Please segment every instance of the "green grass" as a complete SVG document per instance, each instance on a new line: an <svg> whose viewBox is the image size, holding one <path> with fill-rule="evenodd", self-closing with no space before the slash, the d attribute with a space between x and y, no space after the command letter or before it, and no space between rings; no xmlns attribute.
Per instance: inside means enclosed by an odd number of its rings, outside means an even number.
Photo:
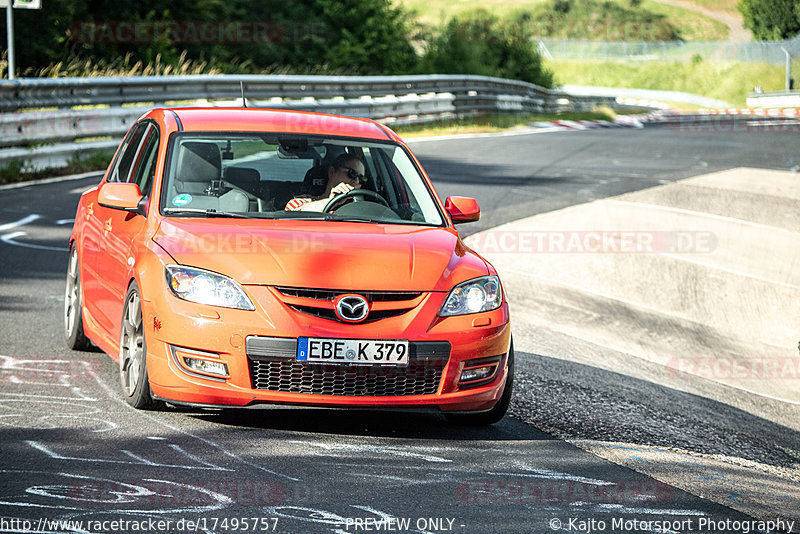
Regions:
<svg viewBox="0 0 800 534"><path fill-rule="evenodd" d="M397 5L414 12L416 20L428 26L437 25L454 16L466 14L480 7L484 8L500 19L512 18L521 12L535 10L546 0L483 0L478 3L466 0L394 0ZM654 13L666 15L668 19L678 30L683 39L703 41L728 39L728 28L720 22L688 9L661 4L653 0L645 0L642 4L642 8ZM697 0L693 3L712 9L711 3L718 2L722 8L729 4L729 0ZM630 7L630 0L609 0L624 7Z"/></svg>
<svg viewBox="0 0 800 534"><path fill-rule="evenodd" d="M114 150L100 150L81 154L74 154L65 167L51 167L40 169L33 169L20 160L13 160L0 169L0 184L4 184L21 182L57 176L62 176L92 171L102 171L106 169L114 154Z"/></svg>
<svg viewBox="0 0 800 534"><path fill-rule="evenodd" d="M679 31L682 39L692 41L704 41L727 40L729 35L729 28L723 23L701 14L693 11L661 3L651 0L645 0L642 4L642 8L657 14L665 15L670 22L674 24ZM626 0L614 0L618 3L628 4Z"/></svg>
<svg viewBox="0 0 800 534"><path fill-rule="evenodd" d="M566 84L680 91L723 100L737 106L745 106L747 94L757 86L769 91L783 90L785 73L782 66L763 63L742 63L702 61L694 63L653 61L644 63L631 63L603 61L555 60L547 62L546 66L555 72L557 84ZM800 72L800 60L794 62L793 72Z"/></svg>
<svg viewBox="0 0 800 534"><path fill-rule="evenodd" d="M499 18L507 18L520 11L529 10L546 1L544 0L483 0L478 3L471 0L394 0L395 4L407 10L413 11L418 21L428 25L436 25L445 22L454 16L470 12L480 7L484 8Z"/></svg>

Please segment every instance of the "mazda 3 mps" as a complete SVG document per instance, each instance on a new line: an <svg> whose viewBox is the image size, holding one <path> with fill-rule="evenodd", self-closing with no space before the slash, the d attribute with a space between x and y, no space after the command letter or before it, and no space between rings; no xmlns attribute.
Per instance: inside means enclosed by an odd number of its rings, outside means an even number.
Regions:
<svg viewBox="0 0 800 534"><path fill-rule="evenodd" d="M211 407L243 407L270 404L439 410L453 420L474 424L496 423L507 412L512 390L514 359L507 301L495 269L462 242L453 224L477 220L481 214L474 198L450 197L442 204L416 157L395 133L375 121L309 113L251 109L153 109L129 129L101 182L81 196L71 237L66 287L65 326L68 345L77 350L94 344L118 361L123 394L136 409L169 404Z"/></svg>

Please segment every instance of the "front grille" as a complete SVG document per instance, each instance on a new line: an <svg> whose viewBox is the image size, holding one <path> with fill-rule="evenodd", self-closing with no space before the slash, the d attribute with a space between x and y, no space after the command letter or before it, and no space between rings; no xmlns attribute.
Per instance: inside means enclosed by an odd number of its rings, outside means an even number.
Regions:
<svg viewBox="0 0 800 534"><path fill-rule="evenodd" d="M297 361L295 356L297 343L295 339L257 337L251 335L246 341L253 389L277 392L356 397L367 396L402 396L435 394L438 390L444 369L449 358L450 344L445 342L413 342L409 344L409 365L404 367L395 366L333 364L312 364Z"/></svg>
<svg viewBox="0 0 800 534"><path fill-rule="evenodd" d="M368 315L361 323L368 323L399 316L408 312L421 303L423 292L407 291L353 291L301 288L283 287L276 287L277 296L283 300L285 304L298 312L329 320L343 322L335 314L332 303L338 296L348 293L353 293L363 296L370 305L370 311Z"/></svg>
<svg viewBox="0 0 800 534"><path fill-rule="evenodd" d="M422 292L404 291L352 291L315 289L282 287L274 287L282 294L288 296L318 300L327 300L332 301L337 296L344 293L353 293L362 295L369 302L393 302L413 300L420 296Z"/></svg>
<svg viewBox="0 0 800 534"><path fill-rule="evenodd" d="M339 321L333 309L318 308L310 306L290 305L291 308L299 312L330 320ZM367 318L359 324L363 324L372 322L401 315L407 312L409 309L398 309L396 310L385 310L373 311L368 314Z"/></svg>

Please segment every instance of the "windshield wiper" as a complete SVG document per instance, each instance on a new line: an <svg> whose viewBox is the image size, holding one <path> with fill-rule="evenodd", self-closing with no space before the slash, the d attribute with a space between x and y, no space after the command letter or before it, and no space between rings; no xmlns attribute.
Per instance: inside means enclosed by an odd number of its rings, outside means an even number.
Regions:
<svg viewBox="0 0 800 534"><path fill-rule="evenodd" d="M363 217L347 216L338 216L334 214L329 214L325 219L326 221L349 222L374 223L386 222L373 219Z"/></svg>
<svg viewBox="0 0 800 534"><path fill-rule="evenodd" d="M248 219L253 217L249 215L238 213L234 213L222 211L218 211L212 208L206 209L182 208L164 208L164 213L169 214L190 214L203 215L210 218L213 217L240 218Z"/></svg>

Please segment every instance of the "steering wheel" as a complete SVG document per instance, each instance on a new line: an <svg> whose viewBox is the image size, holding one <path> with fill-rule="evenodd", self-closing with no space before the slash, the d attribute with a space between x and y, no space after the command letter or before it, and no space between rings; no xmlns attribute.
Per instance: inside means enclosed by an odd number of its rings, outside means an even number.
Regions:
<svg viewBox="0 0 800 534"><path fill-rule="evenodd" d="M326 205L323 210L324 213L332 212L339 208L345 202L351 198L362 196L367 200L375 201L391 209L387 201L380 195L372 190L364 189L352 189L346 193L338 195L330 200Z"/></svg>

